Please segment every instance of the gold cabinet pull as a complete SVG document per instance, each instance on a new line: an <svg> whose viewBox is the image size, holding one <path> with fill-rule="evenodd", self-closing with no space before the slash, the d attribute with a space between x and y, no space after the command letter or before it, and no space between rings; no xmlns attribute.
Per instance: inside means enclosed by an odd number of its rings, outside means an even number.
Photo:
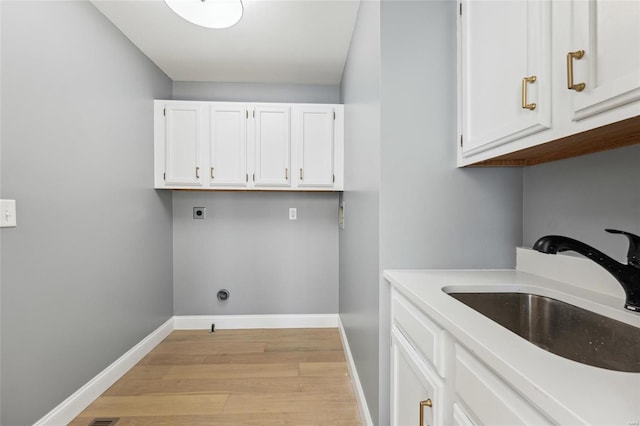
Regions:
<svg viewBox="0 0 640 426"><path fill-rule="evenodd" d="M196 178L198 179L200 178L199 173L200 168L198 167L196 167Z"/></svg>
<svg viewBox="0 0 640 426"><path fill-rule="evenodd" d="M419 407L420 411L419 420L419 425L422 426L424 425L424 407L430 407L430 409L433 405L431 399L426 399L428 400L421 401Z"/></svg>
<svg viewBox="0 0 640 426"><path fill-rule="evenodd" d="M285 168L285 179L288 180L288 168Z"/></svg>
<svg viewBox="0 0 640 426"><path fill-rule="evenodd" d="M210 170L210 175L211 179L215 179L214 172L214 167L211 167Z"/></svg>
<svg viewBox="0 0 640 426"><path fill-rule="evenodd" d="M304 169L300 168L300 180L303 180L303 170Z"/></svg>
<svg viewBox="0 0 640 426"><path fill-rule="evenodd" d="M582 58L585 54L584 50L579 50L574 52L569 52L567 55L567 79L568 89L573 90L580 92L583 91L586 86L586 83L580 83L574 84L573 77L573 58L578 60Z"/></svg>
<svg viewBox="0 0 640 426"><path fill-rule="evenodd" d="M536 82L536 76L532 76L530 77L526 77L522 79L522 107L523 109L534 110L536 109L536 103L527 103L527 90L528 84Z"/></svg>

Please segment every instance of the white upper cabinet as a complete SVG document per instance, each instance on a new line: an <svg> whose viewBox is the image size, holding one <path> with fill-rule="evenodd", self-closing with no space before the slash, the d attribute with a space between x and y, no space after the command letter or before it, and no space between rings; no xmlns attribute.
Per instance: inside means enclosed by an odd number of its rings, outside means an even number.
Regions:
<svg viewBox="0 0 640 426"><path fill-rule="evenodd" d="M551 119L550 48L550 2L536 0L524 1L503 0L499 1L469 1L462 6L460 42L461 68L461 92L464 100L461 113L463 142L462 151L464 155L471 155L505 143L549 128Z"/></svg>
<svg viewBox="0 0 640 426"><path fill-rule="evenodd" d="M290 161L291 153L290 108L278 106L256 106L253 113L254 121L253 127L255 144L254 164L255 170L253 179L256 186L290 186L291 165Z"/></svg>
<svg viewBox="0 0 640 426"><path fill-rule="evenodd" d="M640 141L640 1L634 0L535 0L521 1L463 0L459 5L458 39L458 165L531 165L618 147Z"/></svg>
<svg viewBox="0 0 640 426"><path fill-rule="evenodd" d="M343 144L344 122L342 105L239 103L231 102L197 102L156 100L155 108L155 188L230 190L234 189L267 190L338 191L343 189Z"/></svg>
<svg viewBox="0 0 640 426"><path fill-rule="evenodd" d="M210 106L209 111L209 186L235 186L246 187L248 182L247 161L247 130L248 110L245 105L219 103Z"/></svg>
<svg viewBox="0 0 640 426"><path fill-rule="evenodd" d="M576 59L581 53L574 53L573 64L573 78L575 86L584 82L584 89L580 91L574 90L571 94L573 120L580 120L640 100L640 1L634 0L619 1L603 0L574 0L572 4L571 19L570 52L584 52L582 58Z"/></svg>
<svg viewBox="0 0 640 426"><path fill-rule="evenodd" d="M314 187L333 187L335 178L334 172L335 130L336 108L332 106L315 107L311 106L296 106L293 111L296 125L294 131L296 141L298 169L294 171L298 187L308 186Z"/></svg>
<svg viewBox="0 0 640 426"><path fill-rule="evenodd" d="M197 103L168 103L160 111L156 111L156 116L159 112L164 117L163 124L159 130L164 135L165 145L156 148L164 151L163 180L167 186L201 186L203 181L202 176L202 144L204 135L203 120L203 107Z"/></svg>

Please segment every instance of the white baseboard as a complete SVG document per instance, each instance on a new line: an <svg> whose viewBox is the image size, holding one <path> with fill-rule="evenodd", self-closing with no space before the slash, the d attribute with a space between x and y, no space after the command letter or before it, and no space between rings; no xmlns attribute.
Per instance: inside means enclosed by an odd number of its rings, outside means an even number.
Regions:
<svg viewBox="0 0 640 426"><path fill-rule="evenodd" d="M212 323L216 324L217 329L280 328L339 328L349 368L356 392L360 414L364 424L368 426L372 424L364 396L342 324L337 314L312 314L310 315L240 315L218 316L175 316L171 318L60 404L34 424L34 426L57 426L69 423L128 371L174 330L210 329Z"/></svg>
<svg viewBox="0 0 640 426"><path fill-rule="evenodd" d="M215 324L216 329L240 329L263 328L331 328L338 327L339 318L337 314L306 314L294 315L239 315L185 316L174 316L174 330L186 330L211 329L211 324Z"/></svg>
<svg viewBox="0 0 640 426"><path fill-rule="evenodd" d="M338 317L340 335L342 340L343 347L347 360L347 364L357 401L361 422L366 426L373 426L373 422L370 414L364 393L351 352L346 333L341 320Z"/></svg>
<svg viewBox="0 0 640 426"><path fill-rule="evenodd" d="M50 412L34 424L34 426L55 426L64 425L70 422L136 364L156 346L173 331L173 318L171 318L105 369Z"/></svg>

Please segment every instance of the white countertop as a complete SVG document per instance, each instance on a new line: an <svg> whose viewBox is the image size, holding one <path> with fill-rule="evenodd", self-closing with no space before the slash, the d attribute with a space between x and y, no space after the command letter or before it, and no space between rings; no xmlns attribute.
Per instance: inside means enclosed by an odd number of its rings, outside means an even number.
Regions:
<svg viewBox="0 0 640 426"><path fill-rule="evenodd" d="M521 392L523 396L560 424L640 425L640 373L629 373L613 371L586 365L560 357L537 347L443 292L454 287L458 291L528 292L550 297L588 309L640 328L640 314L623 309L623 300L617 295L604 294L517 270L388 270L383 275L395 288L444 328L470 351Z"/></svg>

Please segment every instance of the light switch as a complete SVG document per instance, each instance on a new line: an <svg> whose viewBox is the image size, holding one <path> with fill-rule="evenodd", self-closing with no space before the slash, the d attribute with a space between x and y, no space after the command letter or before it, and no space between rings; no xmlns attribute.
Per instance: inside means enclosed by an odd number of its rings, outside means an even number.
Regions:
<svg viewBox="0 0 640 426"><path fill-rule="evenodd" d="M289 208L289 220L297 220L297 208Z"/></svg>
<svg viewBox="0 0 640 426"><path fill-rule="evenodd" d="M0 200L0 227L16 227L16 200Z"/></svg>

